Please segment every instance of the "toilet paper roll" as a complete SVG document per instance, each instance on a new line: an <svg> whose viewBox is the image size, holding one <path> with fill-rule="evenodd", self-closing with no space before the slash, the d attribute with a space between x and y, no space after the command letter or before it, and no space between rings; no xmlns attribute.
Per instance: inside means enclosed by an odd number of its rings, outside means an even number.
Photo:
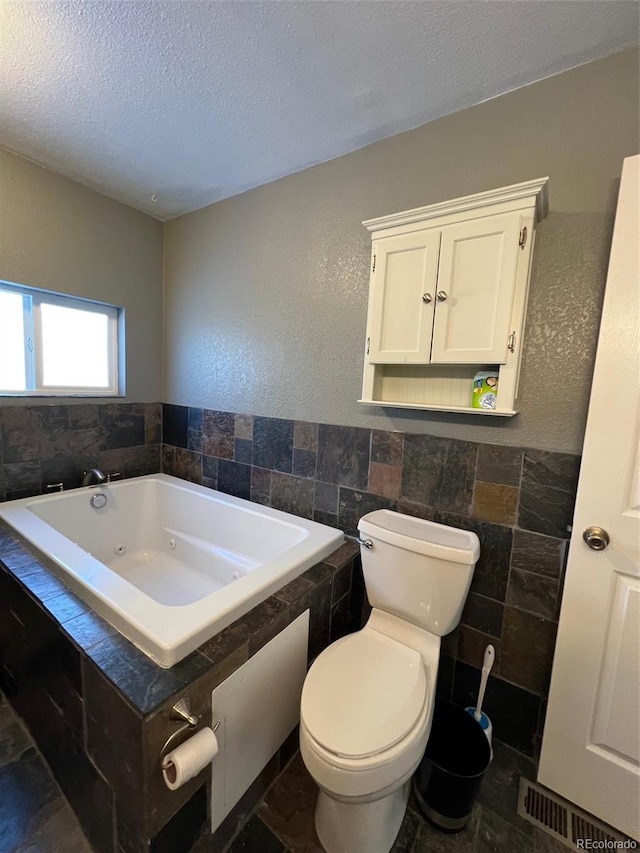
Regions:
<svg viewBox="0 0 640 853"><path fill-rule="evenodd" d="M211 728L205 727L166 755L162 762L162 770L165 783L170 790L176 790L210 764L217 754L219 749L217 738Z"/></svg>

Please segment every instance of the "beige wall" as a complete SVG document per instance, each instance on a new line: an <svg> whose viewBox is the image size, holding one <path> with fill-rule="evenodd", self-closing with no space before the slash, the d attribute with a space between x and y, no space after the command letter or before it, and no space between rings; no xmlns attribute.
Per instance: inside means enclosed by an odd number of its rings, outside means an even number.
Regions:
<svg viewBox="0 0 640 853"><path fill-rule="evenodd" d="M125 307L127 400L143 402L160 400L162 392L162 301L163 225L152 218L8 152L0 150L0 279L111 303ZM31 398L2 398L1 405L23 404Z"/></svg>
<svg viewBox="0 0 640 853"><path fill-rule="evenodd" d="M498 443L579 452L581 448L617 188L623 158L638 152L638 55L630 50L522 89L175 220L165 229L165 399L169 402L271 416L428 433ZM360 392L368 289L369 237L361 220L546 175L550 176L550 213L539 228L529 306L518 417L509 420L493 419L487 425L469 417L364 407L356 402Z"/></svg>

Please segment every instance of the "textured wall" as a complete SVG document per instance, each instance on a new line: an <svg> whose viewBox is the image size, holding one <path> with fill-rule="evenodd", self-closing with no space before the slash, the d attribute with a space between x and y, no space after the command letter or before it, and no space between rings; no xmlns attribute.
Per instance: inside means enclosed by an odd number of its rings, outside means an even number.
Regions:
<svg viewBox="0 0 640 853"><path fill-rule="evenodd" d="M162 383L162 224L149 217L6 151L0 150L0 279L125 306L126 325L127 399L144 402L160 399ZM24 399L2 398L2 405L24 404Z"/></svg>
<svg viewBox="0 0 640 853"><path fill-rule="evenodd" d="M628 51L538 83L178 219L165 227L165 399L172 403L287 418L434 434L485 442L578 452L581 448L618 180L623 158L639 151L637 51ZM539 229L529 306L518 417L507 421L365 407L356 402L360 394L368 290L369 238L361 220L549 174L551 212Z"/></svg>

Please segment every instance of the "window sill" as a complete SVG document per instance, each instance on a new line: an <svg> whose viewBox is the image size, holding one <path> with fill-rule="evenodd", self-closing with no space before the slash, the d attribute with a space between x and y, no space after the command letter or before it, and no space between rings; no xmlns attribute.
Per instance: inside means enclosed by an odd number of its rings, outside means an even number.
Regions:
<svg viewBox="0 0 640 853"><path fill-rule="evenodd" d="M0 399L22 399L26 400L37 399L125 399L126 395L118 392L100 393L87 391L75 392L69 391L47 392L23 392L0 392Z"/></svg>

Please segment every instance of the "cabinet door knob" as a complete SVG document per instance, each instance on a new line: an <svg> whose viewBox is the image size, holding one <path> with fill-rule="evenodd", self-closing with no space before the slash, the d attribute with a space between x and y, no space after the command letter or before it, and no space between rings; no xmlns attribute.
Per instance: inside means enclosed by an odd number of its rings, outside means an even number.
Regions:
<svg viewBox="0 0 640 853"><path fill-rule="evenodd" d="M448 295L445 291L442 290L437 292L437 297L438 301L442 302L446 300Z"/></svg>
<svg viewBox="0 0 640 853"><path fill-rule="evenodd" d="M424 293L422 296L422 301L425 303L430 303L432 300L432 295L428 293Z"/></svg>

